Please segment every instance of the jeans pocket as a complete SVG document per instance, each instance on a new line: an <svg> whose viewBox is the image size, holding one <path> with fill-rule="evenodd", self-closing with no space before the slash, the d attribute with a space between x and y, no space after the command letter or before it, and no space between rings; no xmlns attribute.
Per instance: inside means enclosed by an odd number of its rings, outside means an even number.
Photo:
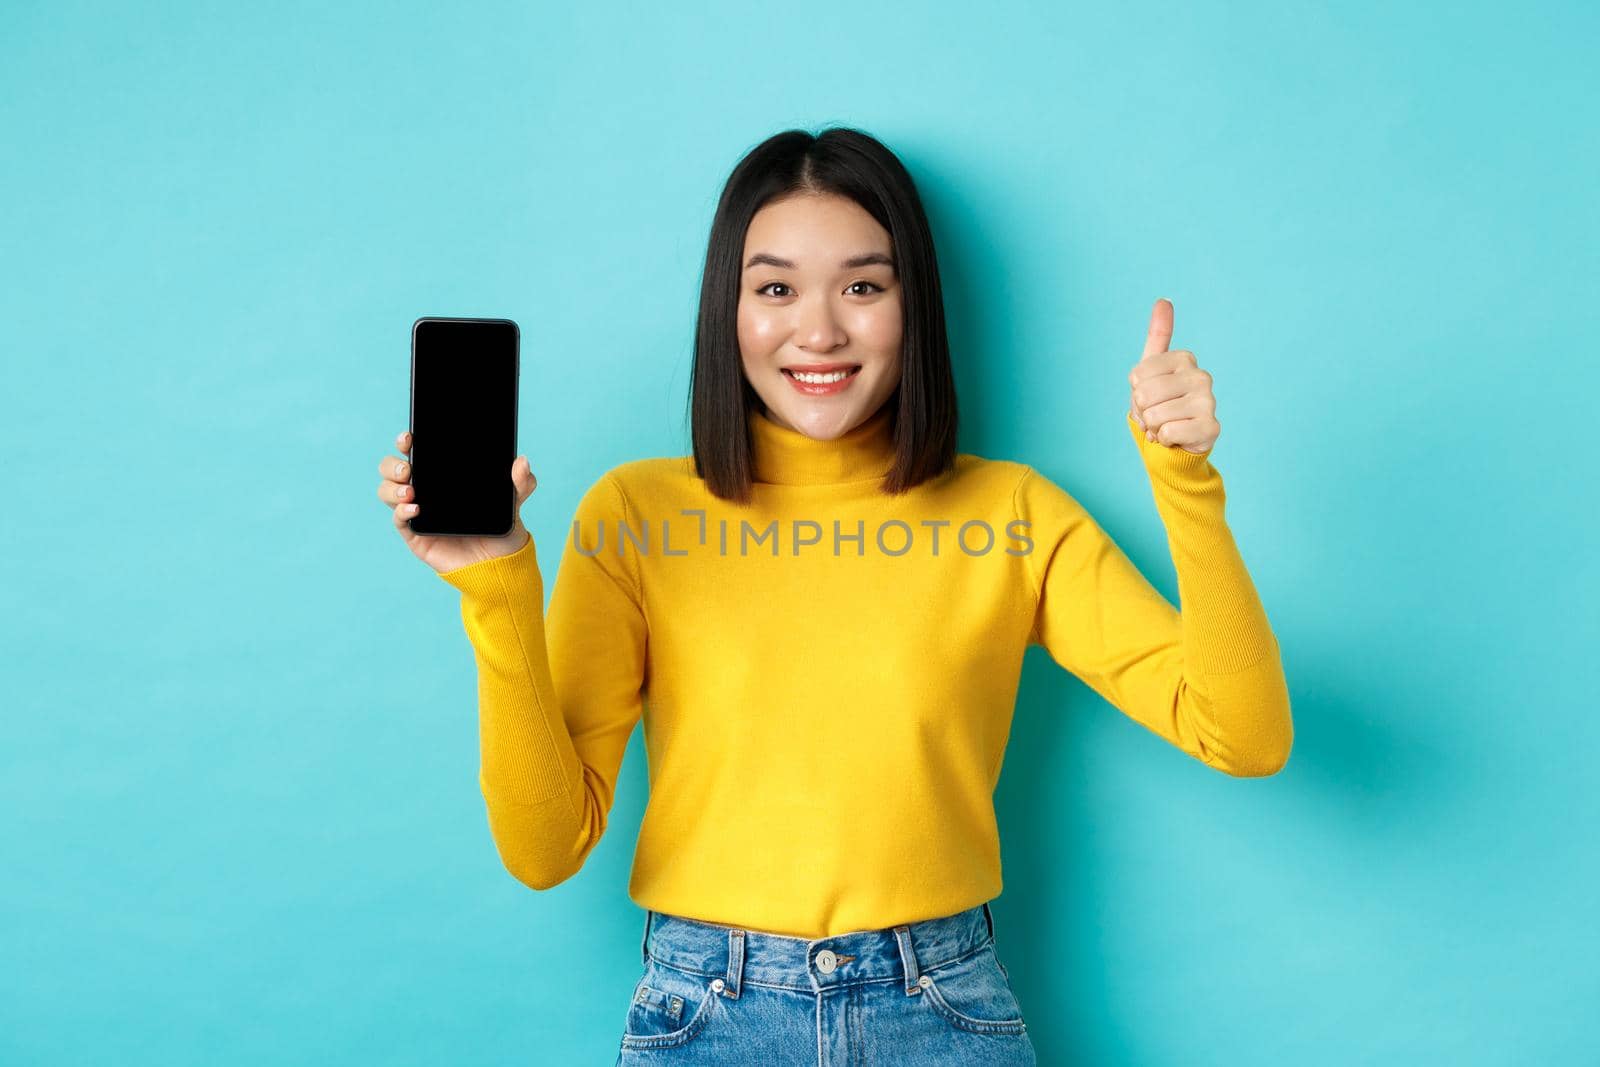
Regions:
<svg viewBox="0 0 1600 1067"><path fill-rule="evenodd" d="M1027 1030L1020 1005L998 960L991 941L982 948L960 959L923 970L920 983L928 1006L955 1028L980 1033L1021 1034Z"/></svg>
<svg viewBox="0 0 1600 1067"><path fill-rule="evenodd" d="M644 974L636 985L625 1021L621 1045L625 1049L661 1049L682 1046L690 1041L705 1028L717 1010L718 989L710 978L664 965L653 959L646 964Z"/></svg>

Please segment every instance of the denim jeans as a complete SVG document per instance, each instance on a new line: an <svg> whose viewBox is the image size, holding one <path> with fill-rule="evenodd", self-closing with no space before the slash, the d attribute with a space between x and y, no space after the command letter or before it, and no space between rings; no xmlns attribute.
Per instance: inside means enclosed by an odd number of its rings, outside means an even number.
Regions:
<svg viewBox="0 0 1600 1067"><path fill-rule="evenodd" d="M741 1065L843 1067L950 1065L1036 1065L1036 1054L1006 971L995 953L992 915L987 903L948 916L881 929L807 939L725 926L647 910L642 948L643 969L626 1015L617 1067L657 1065Z"/></svg>

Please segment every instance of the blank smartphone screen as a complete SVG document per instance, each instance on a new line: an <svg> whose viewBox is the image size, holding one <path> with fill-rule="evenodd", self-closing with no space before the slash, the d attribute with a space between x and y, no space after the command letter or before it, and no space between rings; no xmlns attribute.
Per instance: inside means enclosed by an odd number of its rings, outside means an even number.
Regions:
<svg viewBox="0 0 1600 1067"><path fill-rule="evenodd" d="M412 433L411 478L419 511L408 523L417 533L474 536L500 536L509 532L515 520L515 488L510 471L516 456L516 427L520 332L514 321L503 319L419 318L413 325L410 429Z"/></svg>

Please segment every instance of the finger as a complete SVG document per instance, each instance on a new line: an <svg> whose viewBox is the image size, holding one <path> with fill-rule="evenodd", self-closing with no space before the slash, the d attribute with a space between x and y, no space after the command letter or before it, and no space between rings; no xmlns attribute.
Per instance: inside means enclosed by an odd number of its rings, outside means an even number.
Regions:
<svg viewBox="0 0 1600 1067"><path fill-rule="evenodd" d="M1147 431L1160 439L1161 431L1176 420L1180 420L1188 416L1187 406L1183 402L1183 397L1147 405L1142 412Z"/></svg>
<svg viewBox="0 0 1600 1067"><path fill-rule="evenodd" d="M1141 430L1151 432L1155 429L1150 424L1150 412L1157 404L1184 395L1185 386L1173 371L1179 369L1177 365L1164 370L1161 357L1172 353L1156 353L1157 358L1144 358L1130 375L1130 413Z"/></svg>
<svg viewBox="0 0 1600 1067"><path fill-rule="evenodd" d="M404 503L392 508L392 516L395 524L407 536L413 535L408 523L419 512L419 506L413 503Z"/></svg>
<svg viewBox="0 0 1600 1067"><path fill-rule="evenodd" d="M1146 420L1150 418L1151 409L1164 402L1185 396L1190 391L1187 381L1177 373L1155 370L1151 373L1142 376L1132 389L1131 398L1134 410Z"/></svg>
<svg viewBox="0 0 1600 1067"><path fill-rule="evenodd" d="M1209 420L1198 416L1174 419L1165 422L1156 432L1156 442L1170 447L1183 447L1205 439Z"/></svg>
<svg viewBox="0 0 1600 1067"><path fill-rule="evenodd" d="M397 482L408 483L412 472L412 467L410 463L392 456L387 456L380 462L380 474L386 479Z"/></svg>
<svg viewBox="0 0 1600 1067"><path fill-rule="evenodd" d="M1169 419L1155 429L1155 444L1160 445L1173 446L1194 438L1194 429L1201 424L1195 419Z"/></svg>
<svg viewBox="0 0 1600 1067"><path fill-rule="evenodd" d="M1142 381L1157 375L1198 371L1198 363L1192 350L1173 349L1142 357L1130 374L1129 381L1136 386Z"/></svg>
<svg viewBox="0 0 1600 1067"><path fill-rule="evenodd" d="M530 464L526 457L519 455L513 463L512 470L512 476L516 492L516 501L518 508L529 497L536 488L537 480L531 470Z"/></svg>
<svg viewBox="0 0 1600 1067"><path fill-rule="evenodd" d="M414 487L407 483L402 483L385 479L378 484L377 495L383 502L392 507L396 505L415 502L416 496Z"/></svg>
<svg viewBox="0 0 1600 1067"><path fill-rule="evenodd" d="M1169 444L1174 443L1178 440L1189 441L1197 439L1194 431L1197 424L1196 420L1208 417L1208 408L1203 400L1186 393L1173 398L1146 406L1143 412L1149 432L1155 435L1156 440ZM1175 439L1172 435L1175 427L1178 435Z"/></svg>
<svg viewBox="0 0 1600 1067"><path fill-rule="evenodd" d="M1165 298L1158 298L1152 311L1142 358L1146 358L1167 351L1173 332L1173 318L1174 314L1172 302Z"/></svg>

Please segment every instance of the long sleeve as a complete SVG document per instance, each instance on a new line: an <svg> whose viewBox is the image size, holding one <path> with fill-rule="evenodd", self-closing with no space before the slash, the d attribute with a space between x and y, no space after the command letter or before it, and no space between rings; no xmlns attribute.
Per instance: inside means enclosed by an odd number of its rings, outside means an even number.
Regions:
<svg viewBox="0 0 1600 1067"><path fill-rule="evenodd" d="M1181 614L1150 583L1075 498L1030 468L1016 488L1017 516L1030 522L1034 546L1028 558L1038 600L1029 643L1045 646L1052 658L1125 714L1214 769L1239 778L1275 774L1288 760L1293 738L1289 694L1276 638L1224 517L1224 485L1209 457L1147 440L1130 413L1125 417L1147 470L1177 576Z"/></svg>
<svg viewBox="0 0 1600 1067"><path fill-rule="evenodd" d="M461 613L477 665L481 762L480 784L495 845L508 871L534 889L550 888L575 874L604 832L625 747L642 711L647 637L636 559L616 552L617 520L625 518L626 505L619 485L609 473L596 482L579 502L574 527L583 551L569 543L562 553L547 618L534 540L514 553L441 573L439 577L461 591ZM604 544L594 547L603 529Z"/></svg>

